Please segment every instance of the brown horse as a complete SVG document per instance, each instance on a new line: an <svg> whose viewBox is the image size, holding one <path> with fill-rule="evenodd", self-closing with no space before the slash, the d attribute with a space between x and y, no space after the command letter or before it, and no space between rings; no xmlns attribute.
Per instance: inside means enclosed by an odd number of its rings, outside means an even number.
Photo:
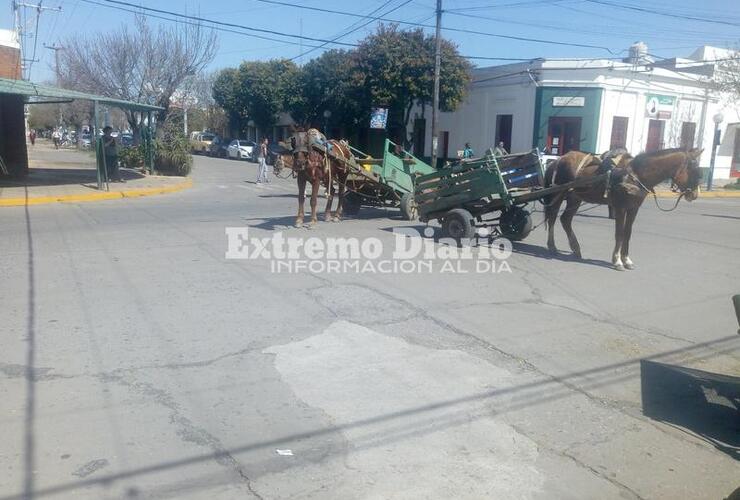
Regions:
<svg viewBox="0 0 740 500"><path fill-rule="evenodd" d="M673 190L688 201L698 198L701 173L697 164L702 151L698 149L687 151L679 149L668 149L655 152L641 154L634 158L626 154L615 159L615 168L610 170L599 157L578 151L569 152L548 167L545 176L546 187L570 182L576 179L599 175L609 172L605 178L587 186L572 189L552 196L546 200L545 215L548 228L548 249L553 253L557 252L554 239L554 225L562 202L566 201L566 207L560 218L574 256L581 258L580 246L572 228L572 220L582 202L608 205L613 208L615 217L615 245L612 257L612 262L616 270L633 269L635 265L629 256L629 245L634 221L641 205L647 195L654 192L654 187L666 180L671 180Z"/></svg>
<svg viewBox="0 0 740 500"><path fill-rule="evenodd" d="M342 217L342 204L347 176L349 172L344 162L336 158L337 157L349 160L351 156L350 149L344 141L330 140L325 143L327 148L331 153L323 153L311 147L308 152L302 151L294 152L292 159L292 168L297 179L298 189L298 212L295 224L297 228L303 226L306 183L311 183L311 197L310 201L311 213L311 227L317 223L317 205L320 186L323 184L327 190L327 203L325 211L325 221L339 222ZM331 209L335 194L339 194L336 213L332 214ZM338 186L338 193L335 185Z"/></svg>

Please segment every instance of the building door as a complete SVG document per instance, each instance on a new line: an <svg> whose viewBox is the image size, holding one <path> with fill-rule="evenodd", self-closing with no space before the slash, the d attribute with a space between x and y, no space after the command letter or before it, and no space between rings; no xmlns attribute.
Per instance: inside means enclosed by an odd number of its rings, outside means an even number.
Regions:
<svg viewBox="0 0 740 500"><path fill-rule="evenodd" d="M418 118L414 121L413 144L413 153L415 157L421 158L424 154L425 143L426 129L426 120L423 118Z"/></svg>
<svg viewBox="0 0 740 500"><path fill-rule="evenodd" d="M619 148L626 149L626 142L629 119L628 117L614 116L613 119L610 146L610 150L618 149Z"/></svg>
<svg viewBox="0 0 740 500"><path fill-rule="evenodd" d="M548 133L547 146L550 154L557 155L562 155L570 151L579 150L581 139L580 135L581 127L581 117L550 117L548 125Z"/></svg>
<svg viewBox="0 0 740 500"><path fill-rule="evenodd" d="M496 116L496 141L494 147L503 140L506 151L511 152L512 127L513 121L513 115L509 114L504 115L500 114Z"/></svg>
<svg viewBox="0 0 740 500"><path fill-rule="evenodd" d="M730 176L734 178L736 177L740 177L740 125L735 128L734 142L732 162L730 172Z"/></svg>
<svg viewBox="0 0 740 500"><path fill-rule="evenodd" d="M646 152L656 151L663 148L663 135L665 122L661 120L656 120L650 119L649 124L647 142L645 149Z"/></svg>
<svg viewBox="0 0 740 500"><path fill-rule="evenodd" d="M684 150L688 150L693 149L694 145L694 140L696 128L696 123L692 122L682 122L681 138L681 142L680 147Z"/></svg>

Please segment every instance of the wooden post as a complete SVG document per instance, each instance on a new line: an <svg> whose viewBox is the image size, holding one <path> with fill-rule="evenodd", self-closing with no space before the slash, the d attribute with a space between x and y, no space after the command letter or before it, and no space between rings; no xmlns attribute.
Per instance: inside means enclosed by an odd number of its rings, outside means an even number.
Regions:
<svg viewBox="0 0 740 500"><path fill-rule="evenodd" d="M437 0L436 17L435 57L434 78L432 113L432 141L431 162L432 168L437 168L438 132L438 122L439 118L438 113L439 104L440 82L441 52L441 28L442 6L442 0Z"/></svg>

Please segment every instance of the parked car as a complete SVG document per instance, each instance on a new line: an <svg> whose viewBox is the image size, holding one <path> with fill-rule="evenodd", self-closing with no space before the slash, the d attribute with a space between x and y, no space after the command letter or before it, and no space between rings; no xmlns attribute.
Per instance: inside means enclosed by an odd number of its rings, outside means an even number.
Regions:
<svg viewBox="0 0 740 500"><path fill-rule="evenodd" d="M245 159L253 161L257 161L255 156L257 145L253 141L239 140L232 140L227 147L227 154L228 158L239 159Z"/></svg>
<svg viewBox="0 0 740 500"><path fill-rule="evenodd" d="M129 134L121 134L119 140L121 147L130 147L134 145L134 140L133 135Z"/></svg>
<svg viewBox="0 0 740 500"><path fill-rule="evenodd" d="M203 154L207 154L210 146L212 142L216 135L212 133L202 132L193 132L190 139L191 151L194 154L198 153Z"/></svg>
<svg viewBox="0 0 740 500"><path fill-rule="evenodd" d="M219 136L216 136L211 143L209 147L208 154L209 156L219 158L227 158L227 149L229 145L233 140L229 138L223 138Z"/></svg>
<svg viewBox="0 0 740 500"><path fill-rule="evenodd" d="M81 148L87 149L91 148L92 144L92 139L91 134L87 133L83 133L82 135L81 133L79 144Z"/></svg>

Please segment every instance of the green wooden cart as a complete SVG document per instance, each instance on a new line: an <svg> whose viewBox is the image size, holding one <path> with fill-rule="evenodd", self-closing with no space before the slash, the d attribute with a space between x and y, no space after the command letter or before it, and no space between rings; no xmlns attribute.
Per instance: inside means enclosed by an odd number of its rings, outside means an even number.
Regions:
<svg viewBox="0 0 740 500"><path fill-rule="evenodd" d="M417 178L415 185L415 199L420 221L440 220L444 236L460 239L474 237L478 228L484 226L491 230L488 235L501 235L513 240L525 239L533 227L531 216L525 206L530 202L581 185L581 181L544 189L544 170L538 149L526 153L500 157L488 156L479 159L463 160L452 166Z"/></svg>
<svg viewBox="0 0 740 500"><path fill-rule="evenodd" d="M356 215L362 206L399 207L405 219L414 220L418 217L414 197L415 180L420 176L431 174L437 171L428 164L417 158L386 138L382 157L376 158L350 146L353 157L348 160L335 155L330 150L328 154L348 167L350 172L346 184L347 192L343 201L343 211L349 215ZM323 146L315 144L311 146L322 152L327 152Z"/></svg>

